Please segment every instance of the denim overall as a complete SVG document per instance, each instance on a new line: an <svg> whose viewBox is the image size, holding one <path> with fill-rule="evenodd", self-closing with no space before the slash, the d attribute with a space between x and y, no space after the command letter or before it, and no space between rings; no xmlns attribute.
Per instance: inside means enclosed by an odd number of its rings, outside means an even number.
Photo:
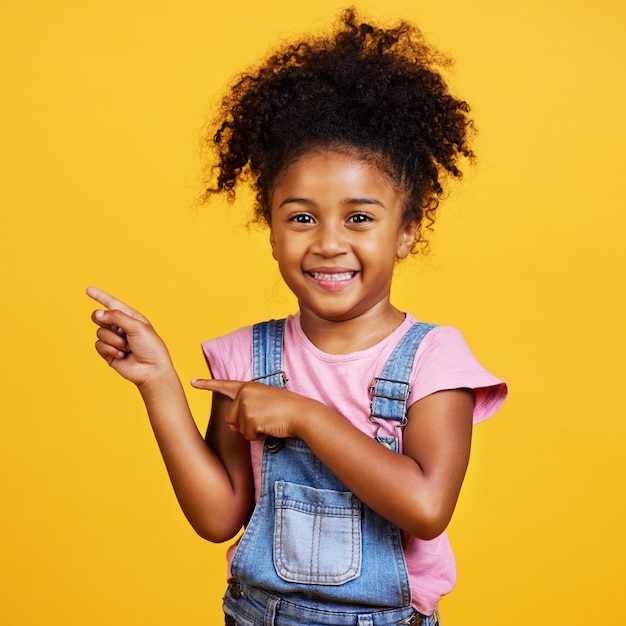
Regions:
<svg viewBox="0 0 626 626"><path fill-rule="evenodd" d="M301 439L266 437L262 457L262 483L258 501L231 563L232 578L223 601L228 624L243 626L389 626L393 625L430 626L438 622L438 615L422 616L411 607L411 595L400 530L364 504L324 466ZM371 382L371 421L378 425L377 419L394 419L400 429L406 422L406 403L409 393L409 382L415 353L422 339L433 326L419 323L412 326L396 346L380 376ZM253 326L253 379L282 389L288 380L282 369L282 351L284 320L273 320ZM375 438L398 453L398 437L379 437Z"/></svg>

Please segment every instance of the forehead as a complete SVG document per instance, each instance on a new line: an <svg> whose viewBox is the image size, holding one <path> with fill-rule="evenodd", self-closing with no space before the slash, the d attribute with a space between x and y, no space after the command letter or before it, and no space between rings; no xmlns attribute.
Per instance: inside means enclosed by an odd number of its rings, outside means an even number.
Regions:
<svg viewBox="0 0 626 626"><path fill-rule="evenodd" d="M285 167L275 182L272 197L296 191L327 195L335 194L384 196L390 201L399 195L390 178L378 165L374 159L355 150L327 149L318 148L304 153Z"/></svg>

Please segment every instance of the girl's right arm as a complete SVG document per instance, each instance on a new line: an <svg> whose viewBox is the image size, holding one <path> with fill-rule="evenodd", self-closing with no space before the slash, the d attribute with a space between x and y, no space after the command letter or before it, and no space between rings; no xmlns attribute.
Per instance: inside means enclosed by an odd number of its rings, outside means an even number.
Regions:
<svg viewBox="0 0 626 626"><path fill-rule="evenodd" d="M230 429L223 418L228 400L216 394L214 400L206 441L201 435L193 419L179 378L174 368L165 345L144 316L122 302L91 286L86 293L109 310L94 311L91 319L98 325L96 350L120 375L134 383L139 389L148 412L149 418L176 495L186 517L199 535L213 542L222 542L231 538L238 532L248 516L252 500L252 474L248 442L240 435Z"/></svg>

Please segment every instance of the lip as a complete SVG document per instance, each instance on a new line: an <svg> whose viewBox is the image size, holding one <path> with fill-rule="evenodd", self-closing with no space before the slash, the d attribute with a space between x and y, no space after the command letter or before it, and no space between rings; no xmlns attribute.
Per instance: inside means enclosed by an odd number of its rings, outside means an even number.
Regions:
<svg viewBox="0 0 626 626"><path fill-rule="evenodd" d="M316 267L304 271L308 278L315 284L327 291L340 291L350 285L355 279L358 273L356 270L340 267Z"/></svg>

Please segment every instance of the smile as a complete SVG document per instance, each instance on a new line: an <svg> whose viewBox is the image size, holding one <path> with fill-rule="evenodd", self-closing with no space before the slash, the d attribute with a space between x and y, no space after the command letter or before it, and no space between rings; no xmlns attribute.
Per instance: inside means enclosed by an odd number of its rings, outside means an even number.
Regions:
<svg viewBox="0 0 626 626"><path fill-rule="evenodd" d="M351 279L357 272L351 271L350 272L332 273L310 272L311 276L316 280L329 281L343 281Z"/></svg>

